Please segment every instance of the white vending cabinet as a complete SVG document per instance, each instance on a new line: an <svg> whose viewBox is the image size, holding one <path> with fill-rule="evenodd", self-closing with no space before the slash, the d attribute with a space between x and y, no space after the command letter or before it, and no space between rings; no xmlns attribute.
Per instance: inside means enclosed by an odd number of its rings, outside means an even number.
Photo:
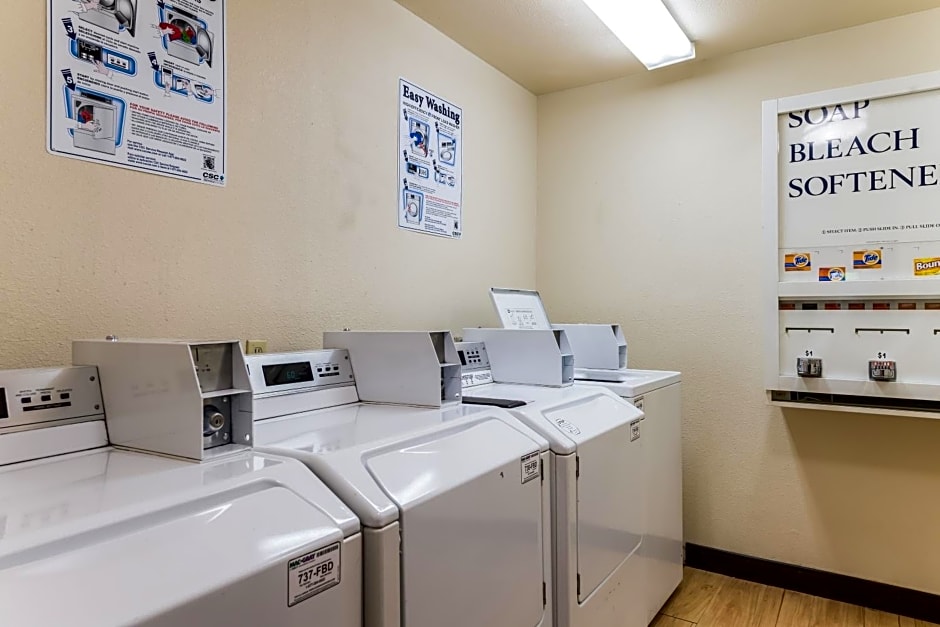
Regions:
<svg viewBox="0 0 940 627"><path fill-rule="evenodd" d="M551 450L556 625L560 627L642 627L646 625L642 560L640 554L645 521L640 424L643 413L604 388L572 386L573 362L562 352L566 342L563 332L492 329L464 329L464 342L457 347L464 367L465 403L502 406L549 441Z"/></svg>
<svg viewBox="0 0 940 627"><path fill-rule="evenodd" d="M321 623L349 627L361 625L361 538L357 518L324 485L293 460L244 450L218 451L211 460L201 462L108 446L107 434L116 425L103 412L121 378L107 381L93 366L53 369L0 372L0 604L4 624L37 627L176 627L182 625L268 625L300 627ZM191 359L164 371L159 377L138 378L134 388L143 405L163 394L184 394L199 387ZM203 417L201 409L175 437L203 439ZM147 370L135 359L121 363L129 378ZM176 429L173 420L155 417L169 438ZM87 344L75 348L78 362L91 355ZM99 352L103 373L118 365ZM227 369L231 374L240 356ZM138 355L145 363L148 350Z"/></svg>
<svg viewBox="0 0 940 627"><path fill-rule="evenodd" d="M247 361L253 389L256 443L260 449L300 459L360 517L364 528L364 624L369 627L547 627L552 626L550 488L547 478L548 442L501 409L461 407L460 368L453 340L448 332L359 333L326 333L325 344L337 350L250 356Z"/></svg>

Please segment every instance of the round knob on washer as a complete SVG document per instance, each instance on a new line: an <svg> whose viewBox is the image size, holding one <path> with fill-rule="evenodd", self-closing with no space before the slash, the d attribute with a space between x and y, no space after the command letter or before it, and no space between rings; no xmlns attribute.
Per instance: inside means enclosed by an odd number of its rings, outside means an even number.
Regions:
<svg viewBox="0 0 940 627"><path fill-rule="evenodd" d="M220 431L225 425L226 417L215 407L210 405L204 408L204 436L210 436Z"/></svg>

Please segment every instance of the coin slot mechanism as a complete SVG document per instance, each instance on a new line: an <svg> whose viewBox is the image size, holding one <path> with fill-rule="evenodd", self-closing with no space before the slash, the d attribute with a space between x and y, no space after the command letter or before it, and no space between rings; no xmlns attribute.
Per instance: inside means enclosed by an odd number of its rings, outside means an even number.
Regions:
<svg viewBox="0 0 940 627"><path fill-rule="evenodd" d="M897 381L897 366L895 361L881 360L873 360L869 362L869 378L874 381L889 382Z"/></svg>
<svg viewBox="0 0 940 627"><path fill-rule="evenodd" d="M822 359L818 358L805 357L797 358L797 375L804 378L822 378L823 366Z"/></svg>

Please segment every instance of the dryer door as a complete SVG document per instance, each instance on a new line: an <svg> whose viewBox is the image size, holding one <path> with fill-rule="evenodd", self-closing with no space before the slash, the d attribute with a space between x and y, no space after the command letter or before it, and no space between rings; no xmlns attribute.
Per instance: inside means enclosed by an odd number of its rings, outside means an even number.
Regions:
<svg viewBox="0 0 940 627"><path fill-rule="evenodd" d="M403 624L412 627L438 627L456 624L473 626L514 627L539 625L543 618L542 490L538 477L527 480L522 473L522 458L539 450L536 443L499 419L493 419L418 441L393 451L378 454L366 461L371 473L400 508L402 566Z"/></svg>
<svg viewBox="0 0 940 627"><path fill-rule="evenodd" d="M640 433L638 415L635 410L622 401L608 396L596 396L590 400L545 413L553 423L563 418L569 428L577 430L579 477L577 483L577 559L580 582L579 602L583 602L629 557L639 549L643 533L645 507ZM638 428L635 433L631 422Z"/></svg>

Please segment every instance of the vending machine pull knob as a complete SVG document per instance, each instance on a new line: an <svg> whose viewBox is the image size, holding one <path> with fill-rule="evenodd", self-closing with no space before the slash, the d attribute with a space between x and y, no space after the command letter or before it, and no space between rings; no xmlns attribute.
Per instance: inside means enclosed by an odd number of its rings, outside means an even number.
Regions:
<svg viewBox="0 0 940 627"><path fill-rule="evenodd" d="M822 359L818 358L801 357L797 359L797 373L799 377L808 378L821 378L823 370L822 363Z"/></svg>
<svg viewBox="0 0 940 627"><path fill-rule="evenodd" d="M896 381L897 377L897 367L895 361L877 360L873 360L869 362L869 378L874 381L891 382Z"/></svg>

